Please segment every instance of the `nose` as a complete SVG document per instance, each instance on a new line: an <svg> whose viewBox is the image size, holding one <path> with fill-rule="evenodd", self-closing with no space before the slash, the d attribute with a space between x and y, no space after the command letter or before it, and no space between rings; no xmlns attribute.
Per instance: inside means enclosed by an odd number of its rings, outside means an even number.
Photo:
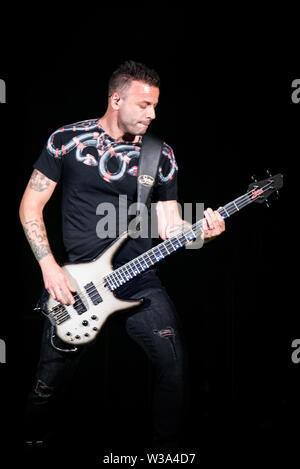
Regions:
<svg viewBox="0 0 300 469"><path fill-rule="evenodd" d="M148 109L147 118L152 120L155 119L156 115L155 113L155 109L154 106L149 106Z"/></svg>

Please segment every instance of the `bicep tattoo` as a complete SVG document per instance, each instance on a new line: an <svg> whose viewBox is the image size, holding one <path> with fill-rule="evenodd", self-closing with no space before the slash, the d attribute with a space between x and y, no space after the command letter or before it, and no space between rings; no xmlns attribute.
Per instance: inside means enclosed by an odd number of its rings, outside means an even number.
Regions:
<svg viewBox="0 0 300 469"><path fill-rule="evenodd" d="M37 191L38 192L42 192L46 190L50 185L50 180L44 175L37 170L35 168L34 170L29 181L29 187L33 190Z"/></svg>

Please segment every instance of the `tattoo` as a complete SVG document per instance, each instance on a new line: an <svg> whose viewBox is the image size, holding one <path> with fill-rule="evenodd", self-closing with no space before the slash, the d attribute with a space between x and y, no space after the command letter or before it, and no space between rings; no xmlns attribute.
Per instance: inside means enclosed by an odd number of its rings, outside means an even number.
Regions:
<svg viewBox="0 0 300 469"><path fill-rule="evenodd" d="M26 222L24 222L23 226L25 234L35 256L38 261L52 252L51 251L48 241L45 226L42 220L37 219L33 219Z"/></svg>
<svg viewBox="0 0 300 469"><path fill-rule="evenodd" d="M50 184L50 180L44 175L38 171L34 170L29 181L29 185L31 189L40 192L42 192L48 188Z"/></svg>

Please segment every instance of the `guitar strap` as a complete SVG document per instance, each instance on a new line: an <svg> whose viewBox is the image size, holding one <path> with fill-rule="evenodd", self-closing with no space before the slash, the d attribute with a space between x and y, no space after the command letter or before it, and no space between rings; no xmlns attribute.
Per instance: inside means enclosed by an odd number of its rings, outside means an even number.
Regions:
<svg viewBox="0 0 300 469"><path fill-rule="evenodd" d="M162 149L162 141L159 137L149 134L144 134L142 138L142 145L139 159L139 163L137 179L137 216L141 215L143 204L149 207L150 197L155 182Z"/></svg>

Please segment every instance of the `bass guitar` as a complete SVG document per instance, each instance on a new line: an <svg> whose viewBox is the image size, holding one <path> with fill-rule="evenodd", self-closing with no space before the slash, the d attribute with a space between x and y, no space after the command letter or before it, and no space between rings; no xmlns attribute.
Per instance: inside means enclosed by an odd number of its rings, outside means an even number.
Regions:
<svg viewBox="0 0 300 469"><path fill-rule="evenodd" d="M39 307L51 322L58 338L67 343L75 345L85 344L95 339L108 317L117 311L135 307L141 304L143 300L122 300L113 295L116 289L179 249L186 244L196 239L202 232L202 219L180 233L164 241L118 268L114 270L112 264L113 258L117 251L129 236L129 231L125 232L112 242L106 250L97 258L90 262L75 264L65 264L62 268L76 291L73 295L75 300L75 304L65 305L54 300L51 296ZM246 193L220 208L219 212L224 220L253 202L262 203L274 192L278 192L283 185L283 177L280 173L258 182L256 181L250 184Z"/></svg>

